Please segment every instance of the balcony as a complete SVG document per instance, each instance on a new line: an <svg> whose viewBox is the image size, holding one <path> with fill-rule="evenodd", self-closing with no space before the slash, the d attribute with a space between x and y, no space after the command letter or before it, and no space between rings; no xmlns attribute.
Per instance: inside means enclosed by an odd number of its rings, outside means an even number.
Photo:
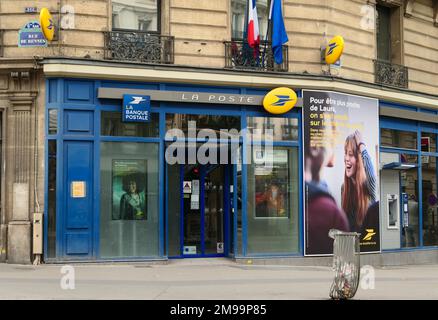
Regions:
<svg viewBox="0 0 438 320"><path fill-rule="evenodd" d="M134 62L142 62L162 64L174 64L174 37L142 32L112 31L110 32L104 32L105 36L105 59Z"/></svg>
<svg viewBox="0 0 438 320"><path fill-rule="evenodd" d="M404 66L394 64L379 60L374 60L375 72L375 83L380 84L396 87L403 88L408 88L408 68Z"/></svg>
<svg viewBox="0 0 438 320"><path fill-rule="evenodd" d="M225 41L225 68L247 70L288 72L288 47L283 45L283 63L279 65L275 64L272 50L272 46L270 42L262 42L258 50L250 47L246 42L240 41Z"/></svg>

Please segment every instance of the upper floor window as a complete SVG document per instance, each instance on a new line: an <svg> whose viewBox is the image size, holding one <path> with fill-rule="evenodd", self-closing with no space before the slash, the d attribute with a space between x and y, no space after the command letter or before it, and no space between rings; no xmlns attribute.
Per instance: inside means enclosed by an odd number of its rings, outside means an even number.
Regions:
<svg viewBox="0 0 438 320"><path fill-rule="evenodd" d="M150 32L160 32L160 0L112 0L112 24L113 30L130 30Z"/></svg>
<svg viewBox="0 0 438 320"><path fill-rule="evenodd" d="M401 6L395 5L391 1L383 0L379 0L376 6L377 17L376 21L377 25L377 59L389 63L403 65L403 35L402 30L403 10Z"/></svg>
<svg viewBox="0 0 438 320"><path fill-rule="evenodd" d="M376 45L377 49L377 58L375 61L375 83L398 87L407 88L409 83L408 76L408 68L404 66L403 31L403 8L400 1L396 2L391 0L377 0L376 11L377 17L376 21L377 41Z"/></svg>
<svg viewBox="0 0 438 320"><path fill-rule="evenodd" d="M391 62L391 25L390 23L391 9L388 7L377 5L376 10L377 8L377 59L382 61Z"/></svg>
<svg viewBox="0 0 438 320"><path fill-rule="evenodd" d="M245 29L245 25L247 20L247 6L248 0L231 0L232 26L231 25L232 33L232 40L240 40L244 38ZM266 40L266 36L268 24L268 18L270 6L270 0L256 0L257 12L259 23L260 41Z"/></svg>

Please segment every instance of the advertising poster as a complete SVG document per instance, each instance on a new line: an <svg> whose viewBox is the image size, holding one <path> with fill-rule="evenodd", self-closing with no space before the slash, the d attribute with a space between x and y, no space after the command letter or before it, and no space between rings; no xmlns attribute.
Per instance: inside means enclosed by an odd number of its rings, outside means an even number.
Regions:
<svg viewBox="0 0 438 320"><path fill-rule="evenodd" d="M380 193L378 171L379 132L378 119L378 100L364 97L333 92L303 90L304 170L305 188L304 192L305 212L305 255L325 255L333 253L333 239L329 238L328 233L330 229L360 233L360 252L373 252L380 251L379 217L379 197Z"/></svg>
<svg viewBox="0 0 438 320"><path fill-rule="evenodd" d="M112 220L147 220L147 213L146 196L147 192L146 188L147 184L146 178L147 160L113 160L112 165Z"/></svg>

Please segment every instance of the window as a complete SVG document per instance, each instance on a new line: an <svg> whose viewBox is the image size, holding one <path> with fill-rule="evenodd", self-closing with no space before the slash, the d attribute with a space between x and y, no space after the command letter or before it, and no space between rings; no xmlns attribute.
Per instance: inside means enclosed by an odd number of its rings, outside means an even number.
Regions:
<svg viewBox="0 0 438 320"><path fill-rule="evenodd" d="M423 221L423 246L434 246L438 245L438 220L437 175L437 157L422 157L422 199Z"/></svg>
<svg viewBox="0 0 438 320"><path fill-rule="evenodd" d="M151 113L151 121L146 123L122 122L122 112L114 112L102 111L101 116L101 135L108 136L116 136L139 137L159 137L158 118L158 113Z"/></svg>
<svg viewBox="0 0 438 320"><path fill-rule="evenodd" d="M58 116L58 110L56 109L49 109L48 113L49 115L49 120L48 133L51 135L57 134Z"/></svg>
<svg viewBox="0 0 438 320"><path fill-rule="evenodd" d="M231 0L232 24L232 40L239 40L244 38L245 25L247 14L247 0ZM259 23L260 40L265 40L267 31L269 10L270 0L257 0L257 12Z"/></svg>
<svg viewBox="0 0 438 320"><path fill-rule="evenodd" d="M273 151L273 166L267 167L263 162L260 166L257 159L259 151L255 148L251 153L252 159L251 163L248 167L247 187L248 203L247 211L248 221L248 241L247 246L249 254L260 253L294 253L299 251L298 230L299 219L298 218L298 206L299 200L298 188L299 184L298 177L298 148L274 146Z"/></svg>
<svg viewBox="0 0 438 320"><path fill-rule="evenodd" d="M179 114L166 114L166 130L175 129L180 129L188 137L188 133L189 127L195 129L198 134L201 129L208 129L213 130L216 134L216 138L224 138L223 134L224 135L231 138L236 138L236 134L239 133L241 127L240 122L240 116L205 115ZM228 134L224 131L221 135L221 130L230 130Z"/></svg>
<svg viewBox="0 0 438 320"><path fill-rule="evenodd" d="M409 131L402 131L391 129L386 129L382 128L380 131L380 138L381 146L386 147L409 149L417 150L417 133Z"/></svg>
<svg viewBox="0 0 438 320"><path fill-rule="evenodd" d="M57 140L49 140L48 145L48 206L47 210L48 218L48 229L47 240L48 250L47 254L48 258L56 258L56 208L57 204L56 199L56 190L57 152Z"/></svg>
<svg viewBox="0 0 438 320"><path fill-rule="evenodd" d="M390 1L385 1L381 0L376 6L377 17L376 21L377 25L377 59L389 63L401 65L403 64L402 20L403 18L402 9L400 6L396 6Z"/></svg>
<svg viewBox="0 0 438 320"><path fill-rule="evenodd" d="M421 151L427 153L433 152L433 153L437 152L436 146L437 144L436 138L436 134L426 132L422 132L421 137Z"/></svg>
<svg viewBox="0 0 438 320"><path fill-rule="evenodd" d="M391 62L391 36L390 17L391 11L390 13L390 8L378 5L377 6L377 59L382 61Z"/></svg>
<svg viewBox="0 0 438 320"><path fill-rule="evenodd" d="M142 31L149 32L160 32L160 0L112 0L112 7L113 29L121 29Z"/></svg>
<svg viewBox="0 0 438 320"><path fill-rule="evenodd" d="M265 138L275 141L298 141L298 119L294 118L286 118L264 117L248 117L247 122L248 134L252 136L250 137L254 140Z"/></svg>
<svg viewBox="0 0 438 320"><path fill-rule="evenodd" d="M159 143L109 142L102 142L100 161L101 190L100 199L101 203L100 224L100 257L105 258L152 257L159 256Z"/></svg>

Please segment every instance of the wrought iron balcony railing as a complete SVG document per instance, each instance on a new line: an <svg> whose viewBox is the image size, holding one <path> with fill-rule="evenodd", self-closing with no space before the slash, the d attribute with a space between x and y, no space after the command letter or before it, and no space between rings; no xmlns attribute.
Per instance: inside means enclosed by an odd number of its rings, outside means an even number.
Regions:
<svg viewBox="0 0 438 320"><path fill-rule="evenodd" d="M278 65L274 61L274 57L272 51L272 44L269 42L262 42L258 49L252 48L245 41L225 41L225 68L238 69L243 69L265 71L273 71L288 72L288 46L283 46L283 63Z"/></svg>
<svg viewBox="0 0 438 320"><path fill-rule="evenodd" d="M379 60L374 60L375 72L375 83L382 84L397 87L404 88L408 88L408 68L404 66L394 64Z"/></svg>
<svg viewBox="0 0 438 320"><path fill-rule="evenodd" d="M174 64L174 37L142 32L112 31L110 32L105 32L105 59L139 62L144 62L164 64Z"/></svg>

